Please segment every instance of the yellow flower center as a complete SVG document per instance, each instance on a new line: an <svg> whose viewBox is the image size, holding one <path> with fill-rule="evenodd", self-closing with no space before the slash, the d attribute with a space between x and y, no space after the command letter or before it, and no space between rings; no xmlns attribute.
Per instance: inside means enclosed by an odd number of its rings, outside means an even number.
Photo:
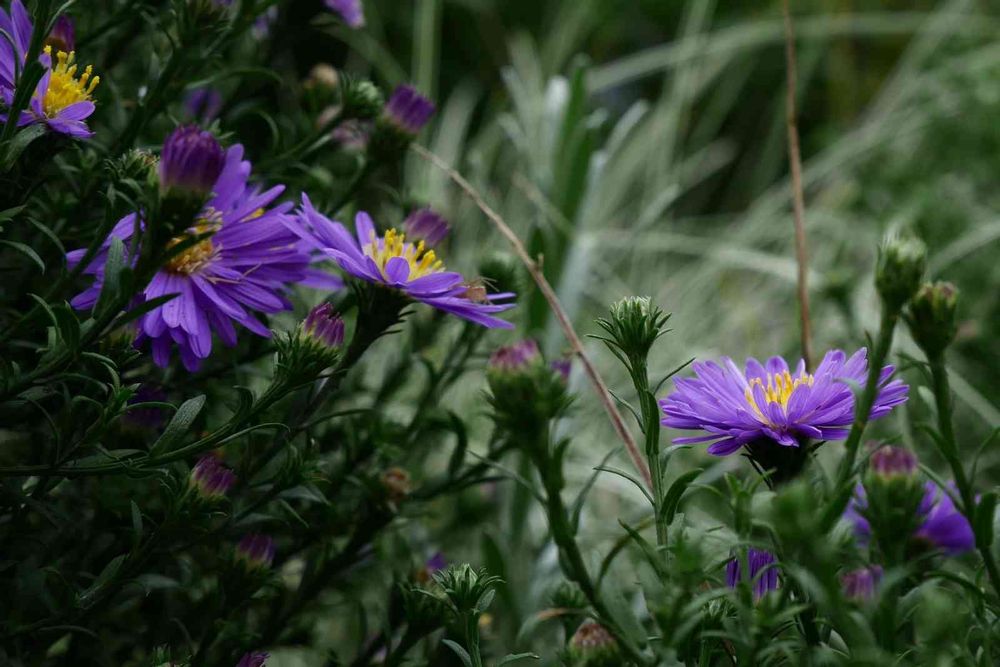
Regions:
<svg viewBox="0 0 1000 667"><path fill-rule="evenodd" d="M190 275L200 270L210 263L218 254L219 248L212 242L212 237L221 227L221 216L216 212L209 210L189 231L170 240L167 245L168 250L183 242L195 237L208 234L211 235L198 241L170 258L164 265L166 271L179 274Z"/></svg>
<svg viewBox="0 0 1000 667"><path fill-rule="evenodd" d="M99 76L92 76L92 66L88 65L78 79L74 52L67 53L63 51L58 51L52 68L48 88L42 101L42 107L47 117L54 117L61 111L72 104L90 100L93 91L101 80ZM52 46L45 46L45 53L52 57Z"/></svg>
<svg viewBox="0 0 1000 667"><path fill-rule="evenodd" d="M384 277L389 278L386 274L386 266L390 259L397 257L404 259L409 264L409 272L408 281L442 271L444 267L442 262L438 260L433 250L427 248L422 240L415 245L405 241L405 234L398 232L393 228L386 232L381 244L373 232L370 243L363 248L364 253L375 261Z"/></svg>
<svg viewBox="0 0 1000 667"><path fill-rule="evenodd" d="M801 385L812 386L814 382L813 375L805 373L794 379L788 370L781 374L768 374L766 387L761 377L752 379L745 391L745 397L748 403L758 418L765 422L770 422L761 409L767 405L774 403L778 403L783 410L787 410L788 403L795 389ZM754 389L758 385L764 390L765 406L758 406L754 394Z"/></svg>

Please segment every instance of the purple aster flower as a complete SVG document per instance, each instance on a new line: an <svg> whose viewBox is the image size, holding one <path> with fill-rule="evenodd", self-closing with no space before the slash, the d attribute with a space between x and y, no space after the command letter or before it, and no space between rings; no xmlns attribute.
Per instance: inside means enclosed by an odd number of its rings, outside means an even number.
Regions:
<svg viewBox="0 0 1000 667"><path fill-rule="evenodd" d="M236 667L264 667L269 657L269 654L265 652L251 652L245 654L236 665Z"/></svg>
<svg viewBox="0 0 1000 667"><path fill-rule="evenodd" d="M749 580L752 584L754 600L759 600L769 591L775 590L779 587L777 567L775 567L776 559L771 553L750 547L748 551L746 560L749 568ZM733 558L726 564L726 583L731 588L736 588L739 582L743 580L740 558Z"/></svg>
<svg viewBox="0 0 1000 667"><path fill-rule="evenodd" d="M227 467L221 461L216 455L210 454L201 458L191 471L190 483L200 497L206 500L217 500L225 496L236 480L236 475Z"/></svg>
<svg viewBox="0 0 1000 667"><path fill-rule="evenodd" d="M275 555L275 547L273 539L269 536L261 534L247 534L238 544L236 548L236 560L243 563L249 570L266 569L270 567Z"/></svg>
<svg viewBox="0 0 1000 667"><path fill-rule="evenodd" d="M500 347L492 353L488 363L489 369L501 371L519 371L531 365L541 361L541 355L537 343L531 339L526 339L512 345Z"/></svg>
<svg viewBox="0 0 1000 667"><path fill-rule="evenodd" d="M450 231L447 220L429 208L422 208L413 212L403 221L404 232L412 239L420 241L425 241L427 245L436 247L443 241Z"/></svg>
<svg viewBox="0 0 1000 667"><path fill-rule="evenodd" d="M426 125L435 110L434 104L422 95L412 86L404 84L396 88L392 94L383 111L382 120L395 127L405 135L416 136Z"/></svg>
<svg viewBox="0 0 1000 667"><path fill-rule="evenodd" d="M883 568L877 565L873 565L842 574L840 578L845 597L858 601L867 601L872 599L883 575Z"/></svg>
<svg viewBox="0 0 1000 667"><path fill-rule="evenodd" d="M56 20L51 31L43 43L47 46L51 46L54 51L62 51L68 53L75 52L75 30L74 23L68 15L61 14Z"/></svg>
<svg viewBox="0 0 1000 667"><path fill-rule="evenodd" d="M924 483L924 495L917 509L918 523L911 539L918 544L925 544L951 555L959 554L975 548L975 537L968 521L957 509L948 493L930 480ZM844 516L853 526L856 537L863 544L867 544L871 537L871 526L864 513L868 506L867 494L863 486L859 484Z"/></svg>
<svg viewBox="0 0 1000 667"><path fill-rule="evenodd" d="M342 19L349 27L356 29L365 26L365 20L361 0L325 0L326 6L331 10L339 14Z"/></svg>
<svg viewBox="0 0 1000 667"><path fill-rule="evenodd" d="M751 357L742 372L730 358L723 358L721 365L713 362L696 363L693 367L697 378L675 379L675 391L659 403L665 415L661 424L679 429L708 431L708 435L674 439L675 444L711 442L707 452L719 456L728 455L757 440L768 440L783 446L799 447L801 438L840 440L847 437L854 415L854 396L851 384L864 384L867 376L867 351L863 347L849 358L840 350L829 351L813 374L807 373L801 360L793 374L781 357L772 357L765 366ZM907 399L907 386L899 381L888 381L895 368L886 365L878 377L879 391L869 417L877 420Z"/></svg>
<svg viewBox="0 0 1000 667"><path fill-rule="evenodd" d="M310 247L316 248L334 260L350 275L373 284L399 290L412 299L489 328L514 328L511 324L491 315L512 308L514 303L497 303L513 298L513 293L484 294L480 296L472 292L460 273L446 271L434 252L422 241L415 244L406 240L405 235L392 228L381 236L376 233L373 221L367 213L361 212L356 216L356 238L351 236L341 223L330 220L316 210L307 196L303 194L303 202L298 217L298 224L291 224L289 228L301 235Z"/></svg>
<svg viewBox="0 0 1000 667"><path fill-rule="evenodd" d="M343 344L345 333L345 327L343 319L335 311L330 303L324 303L312 308L302 325L302 330L304 334L317 341L323 346L333 348L339 347Z"/></svg>
<svg viewBox="0 0 1000 667"><path fill-rule="evenodd" d="M225 162L226 156L221 146L212 134L192 125L179 127L170 134L164 143L159 164L159 175L161 191L177 190L203 196L208 195L216 185Z"/></svg>
<svg viewBox="0 0 1000 667"><path fill-rule="evenodd" d="M40 58L45 70L26 109L18 120L18 125L45 124L51 131L79 138L87 138L93 135L84 122L95 110L92 94L100 80L88 65L81 74L75 60L75 54L46 45ZM21 0L13 0L9 14L0 8L0 29L10 36L0 39L0 100L8 106L13 103L17 73L23 71L34 28L32 21ZM72 24L58 22L53 33L55 40L72 40ZM6 115L0 115L0 120L6 121Z"/></svg>
<svg viewBox="0 0 1000 667"><path fill-rule="evenodd" d="M169 259L153 277L140 296L140 302L168 295L178 295L143 315L137 322L137 345L150 341L154 362L167 367L173 346L177 346L186 369L195 371L212 350L213 331L228 347L237 344L236 323L258 335L270 338L271 331L250 312L275 313L292 307L283 294L288 284L299 283L312 287L336 288L341 282L309 267L311 258L298 236L290 231L293 222L286 214L292 206L287 202L268 209L284 189L282 185L263 191L248 183L251 165L243 159L243 146L237 145L226 150L224 166L195 225L170 243L175 245L194 235L205 238ZM95 277L94 283L70 302L76 309L89 309L95 304L103 286L105 265L112 237L127 242L142 224L134 213L120 220L85 273ZM80 261L86 250L68 252L67 259L71 267Z"/></svg>
<svg viewBox="0 0 1000 667"><path fill-rule="evenodd" d="M204 124L208 124L218 116L223 106L223 96L216 88L206 86L192 89L186 95L184 99L184 107L188 116Z"/></svg>

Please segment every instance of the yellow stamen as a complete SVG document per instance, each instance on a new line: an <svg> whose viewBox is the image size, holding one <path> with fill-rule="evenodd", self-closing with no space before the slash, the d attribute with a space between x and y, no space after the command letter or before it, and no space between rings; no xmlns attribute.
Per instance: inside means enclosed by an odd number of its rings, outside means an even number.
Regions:
<svg viewBox="0 0 1000 667"><path fill-rule="evenodd" d="M373 231L369 243L363 249L366 255L372 258L378 266L383 276L387 278L386 273L386 266L390 259L397 257L404 259L409 265L409 281L423 276L442 271L444 267L442 262L438 260L434 251L426 247L424 241L420 241L416 244L405 242L405 235L394 229L389 229L385 234L380 244Z"/></svg>
<svg viewBox="0 0 1000 667"><path fill-rule="evenodd" d="M93 76L92 66L88 65L78 79L74 52L67 53L63 51L57 51L52 68L48 87L42 102L43 112L50 118L56 116L60 111L73 104L84 101L89 101L94 90L100 81L100 76ZM52 46L45 46L45 52L52 59Z"/></svg>
<svg viewBox="0 0 1000 667"><path fill-rule="evenodd" d="M189 246L166 262L164 267L168 272L189 275L202 269L216 257L220 248L213 243L212 237L221 227L221 217L216 211L208 211L189 231L170 240L167 245L168 249L194 237L208 234L211 235Z"/></svg>
<svg viewBox="0 0 1000 667"><path fill-rule="evenodd" d="M765 405L776 403L786 412L788 403L795 389L801 385L812 386L814 382L814 378L811 374L805 373L794 379L787 370L780 374L768 374L766 387L761 377L752 379L745 391L745 398L757 417L764 422L771 423L764 413L761 406L757 404L754 394L754 387L759 386L764 390Z"/></svg>

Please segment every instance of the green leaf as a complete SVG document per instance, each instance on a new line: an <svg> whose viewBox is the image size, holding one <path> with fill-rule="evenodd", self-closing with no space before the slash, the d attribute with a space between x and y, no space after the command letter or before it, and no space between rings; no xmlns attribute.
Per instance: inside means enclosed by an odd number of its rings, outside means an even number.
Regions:
<svg viewBox="0 0 1000 667"><path fill-rule="evenodd" d="M0 245L4 245L12 248L23 254L32 260L41 270L43 274L46 268L44 262L39 256L31 247L19 242L14 241L0 240Z"/></svg>
<svg viewBox="0 0 1000 667"><path fill-rule="evenodd" d="M994 539L994 519L998 496L997 492L991 491L983 495L975 510L975 533L977 545L981 548L990 549Z"/></svg>
<svg viewBox="0 0 1000 667"><path fill-rule="evenodd" d="M120 292L120 278L125 265L124 257L125 253L124 244L120 238L112 237L108 252L104 273L104 281L94 311L98 317L105 312L116 300Z"/></svg>
<svg viewBox="0 0 1000 667"><path fill-rule="evenodd" d="M702 473L702 469L695 469L682 474L679 478L674 481L664 496L661 507L661 520L664 525L668 525L672 522L678 506L683 495L692 481Z"/></svg>
<svg viewBox="0 0 1000 667"><path fill-rule="evenodd" d="M512 664L519 661L528 659L535 660L539 660L541 656L531 653L522 653L520 654L509 654L496 663L496 667L502 667L505 665Z"/></svg>
<svg viewBox="0 0 1000 667"><path fill-rule="evenodd" d="M468 652L459 644L449 639L442 639L442 643L452 650L459 658L465 667L472 667L472 659Z"/></svg>
<svg viewBox="0 0 1000 667"><path fill-rule="evenodd" d="M123 554L116 557L109 562L98 576L92 585L76 596L78 606L85 609L95 602L99 593L115 578L122 565L126 561L127 556Z"/></svg>
<svg viewBox="0 0 1000 667"><path fill-rule="evenodd" d="M200 395L184 402L178 409L162 434L153 445L150 451L151 457L168 452L183 438L201 411L206 400L205 395Z"/></svg>
<svg viewBox="0 0 1000 667"><path fill-rule="evenodd" d="M139 508L134 501L130 501L132 526L133 530L133 539L132 543L133 551L137 551L140 545L143 533L143 522L141 512Z"/></svg>
<svg viewBox="0 0 1000 667"><path fill-rule="evenodd" d="M6 143L3 159L3 167L5 171L9 171L17 161L20 156L23 152L31 143L45 135L48 127L43 123L38 123L29 126L18 132L11 140Z"/></svg>

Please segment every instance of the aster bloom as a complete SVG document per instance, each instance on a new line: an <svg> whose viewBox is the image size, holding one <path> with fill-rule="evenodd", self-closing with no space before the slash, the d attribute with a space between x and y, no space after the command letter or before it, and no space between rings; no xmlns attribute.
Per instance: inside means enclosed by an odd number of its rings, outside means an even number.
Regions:
<svg viewBox="0 0 1000 667"><path fill-rule="evenodd" d="M79 74L72 47L68 52L52 45L74 41L72 25L67 19L56 24L40 58L45 70L28 105L18 120L18 125L44 124L52 131L78 138L89 138L93 134L84 122L95 110L92 94L100 80L89 65ZM0 39L0 99L8 106L13 103L17 74L24 69L28 50L34 29L31 19L21 0L13 0L9 14L0 8L0 27L10 38Z"/></svg>
<svg viewBox="0 0 1000 667"><path fill-rule="evenodd" d="M531 339L526 339L515 344L498 348L490 357L488 367L492 370L506 372L522 370L540 361L541 355L537 343Z"/></svg>
<svg viewBox="0 0 1000 667"><path fill-rule="evenodd" d="M219 178L226 160L226 156L221 146L212 134L192 125L178 127L172 132L164 143L159 164L159 175L161 190L167 192L174 190L205 196L211 192Z"/></svg>
<svg viewBox="0 0 1000 667"><path fill-rule="evenodd" d="M883 575L883 568L877 565L873 565L842 574L840 580L845 597L858 601L867 601L872 599Z"/></svg>
<svg viewBox="0 0 1000 667"><path fill-rule="evenodd" d="M746 559L749 570L749 580L752 584L754 600L759 600L769 591L776 590L779 586L777 568L773 566L776 562L775 557L769 552L750 547ZM739 582L743 580L741 558L733 558L726 564L726 583L731 588L736 588Z"/></svg>
<svg viewBox="0 0 1000 667"><path fill-rule="evenodd" d="M250 652L242 656L242 657L235 667L264 667L268 658L270 657L268 653L264 652Z"/></svg>
<svg viewBox="0 0 1000 667"><path fill-rule="evenodd" d="M422 95L414 88L406 83L397 87L393 92L383 111L382 120L410 137L415 137L426 125L435 110L434 104Z"/></svg>
<svg viewBox="0 0 1000 667"><path fill-rule="evenodd" d="M257 570L270 568L275 555L275 547L273 539L269 536L261 534L248 534L237 544L235 557L237 562L243 563L248 570Z"/></svg>
<svg viewBox="0 0 1000 667"><path fill-rule="evenodd" d="M236 475L214 455L208 455L201 458L191 471L190 484L196 491L200 497L206 500L217 500L223 498L236 480Z"/></svg>
<svg viewBox="0 0 1000 667"><path fill-rule="evenodd" d="M950 555L956 555L975 548L975 537L967 518L957 510L949 494L932 481L926 481L924 485L924 493L917 509L916 527L910 539L919 545L926 545ZM867 494L863 486L858 485L855 490L855 494L844 515L845 519L853 525L855 535L862 544L866 544L870 541L872 533L870 522L864 515L868 505Z"/></svg>
<svg viewBox="0 0 1000 667"><path fill-rule="evenodd" d="M514 293L485 294L478 296L470 292L470 286L459 273L446 271L434 251L424 242L407 242L404 234L392 229L380 236L376 233L373 221L367 213L361 212L356 216L356 238L351 236L341 223L332 221L317 211L307 196L303 194L303 201L296 224L291 224L290 229L302 236L309 246L317 249L337 262L342 269L352 276L367 282L400 291L409 298L489 328L514 328L511 324L492 315L513 308L514 303L499 303L513 298Z"/></svg>
<svg viewBox="0 0 1000 667"><path fill-rule="evenodd" d="M361 0L325 0L325 5L331 10L337 13L348 26L355 29L365 26L365 20Z"/></svg>
<svg viewBox="0 0 1000 667"><path fill-rule="evenodd" d="M150 343L155 364L168 366L172 348L178 347L184 367L196 371L212 351L213 331L228 347L237 344L236 323L263 337L270 337L272 332L253 315L252 311L270 314L292 307L283 294L289 284L297 283L317 287L335 288L340 282L310 268L310 257L298 236L289 230L290 220L286 220L290 202L267 209L283 191L283 185L263 191L248 183L251 165L243 159L243 146L237 145L226 150L223 168L211 189L213 193L192 227L169 243L173 246L195 236L198 241L172 257L157 271L141 295L140 301L173 294L178 296L143 315L137 322L137 344ZM72 300L73 308L89 310L96 302L104 283L104 270L112 237L128 242L141 224L134 213L121 219L84 273L95 277L94 284ZM66 257L71 267L80 261L86 250L71 251ZM179 174L179 182L192 183L190 178ZM204 159L193 161L200 166Z"/></svg>
<svg viewBox="0 0 1000 667"><path fill-rule="evenodd" d="M223 97L217 89L207 86L191 89L184 97L184 108L188 116L202 123L208 123L217 118L223 106Z"/></svg>
<svg viewBox="0 0 1000 667"><path fill-rule="evenodd" d="M449 226L447 220L429 208L422 208L413 212L404 220L403 227L408 237L419 241L423 241L430 246L437 246L445 239L449 232Z"/></svg>
<svg viewBox="0 0 1000 667"><path fill-rule="evenodd" d="M728 455L747 445L763 439L787 447L799 447L801 439L843 440L847 437L854 415L854 396L851 384L864 385L867 377L867 355L864 347L848 358L844 352L835 350L828 352L814 373L806 373L804 362L800 361L793 374L781 357L772 357L765 366L751 357L742 372L730 358L723 358L721 364L710 362L694 363L696 378L675 379L675 391L659 403L665 415L661 423L665 426L681 429L707 431L708 435L674 439L675 444L711 442L707 452L719 456ZM884 416L907 399L907 386L898 380L888 381L895 368L886 365L878 377L879 391L869 417L873 420Z"/></svg>

